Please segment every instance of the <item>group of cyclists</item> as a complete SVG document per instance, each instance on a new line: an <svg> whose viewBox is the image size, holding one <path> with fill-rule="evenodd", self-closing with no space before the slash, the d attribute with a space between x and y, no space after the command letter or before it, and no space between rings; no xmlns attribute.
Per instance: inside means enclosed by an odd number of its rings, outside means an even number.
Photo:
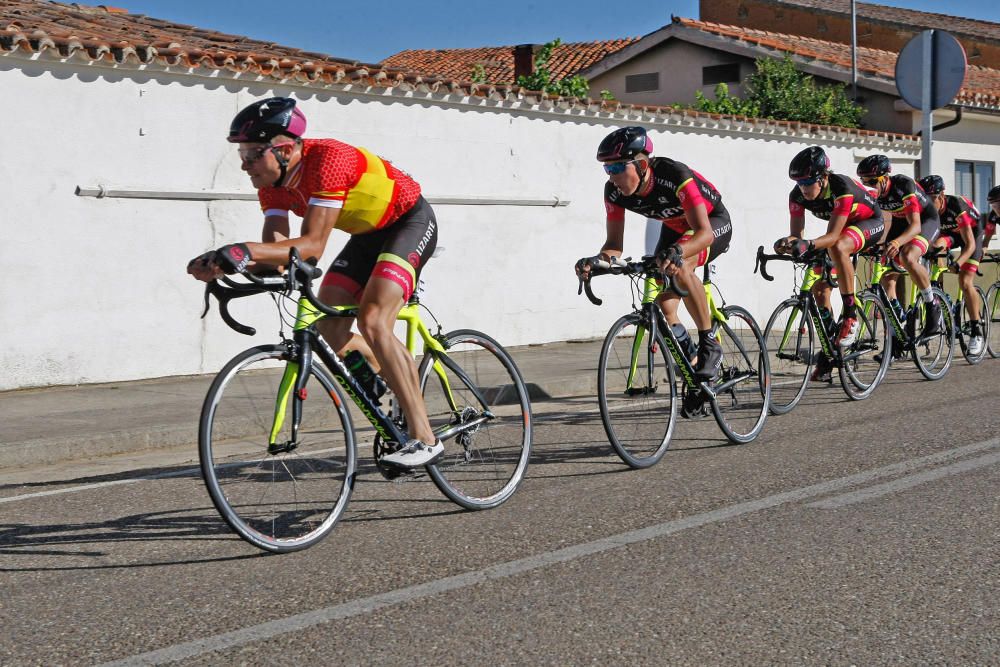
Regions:
<svg viewBox="0 0 1000 667"><path fill-rule="evenodd" d="M795 184L789 195L789 234L773 243L776 252L800 258L816 250L826 250L833 264L842 303L840 326L834 328L829 282L818 282L813 290L824 321L836 334L837 345L847 348L857 340L860 324L856 309L854 256L867 247L879 245L886 260L900 264L914 282L927 308L921 338L941 333L941 305L933 298L929 273L921 259L936 248L961 250L955 263L971 326L970 355L979 356L985 344L980 299L973 284L983 252L993 236L1000 211L1000 186L993 187L987 195L991 210L983 214L965 197L946 194L943 179L935 174L917 180L893 172L889 157L880 154L870 155L859 162L856 179L833 171L829 157L821 146L808 147L794 156L787 172ZM672 159L652 156L652 143L643 127L625 127L610 133L600 145L597 155L610 179L605 188L607 238L598 255L577 261L577 273L584 277L599 262L614 264L622 253L623 208L663 222L656 253L665 274L673 276L691 294L684 300L699 331L696 369L701 379L711 379L718 368L717 350L713 348L703 290L697 285L693 270L727 251L733 227L716 188L699 173ZM677 295L668 291L659 297L663 311L680 338L686 334L677 317ZM881 279L893 309L901 312L896 286L900 272L889 272ZM827 222L825 233L815 238L805 238L805 211ZM821 351L812 378L816 382L830 379L831 362Z"/></svg>
<svg viewBox="0 0 1000 667"><path fill-rule="evenodd" d="M293 247L307 260L318 261L334 228L352 235L325 274L319 298L329 305L358 305L358 335L351 333L351 318L328 318L317 324L323 336L341 356L356 350L384 378L400 403L411 439L381 461L407 469L432 464L443 455L443 446L433 433L420 392L415 361L392 332L396 317L409 298L437 243L437 221L416 180L389 162L364 149L332 139L305 139L306 118L292 98L277 97L255 102L237 113L231 124L227 141L237 144L241 166L257 190L264 217L261 241L229 244L190 260L187 272L206 283L228 273L284 266ZM1000 214L1000 185L989 192L990 213L982 216L966 198L946 194L940 176L926 176L919 181L892 172L889 158L873 154L860 162L856 179L832 171L830 159L819 145L798 152L789 165L789 177L796 183L789 195L789 234L775 241L775 251L800 257L816 249L825 249L834 264L843 308L837 335L838 344L849 347L858 335L853 256L870 244L881 244L887 257L903 265L928 305L923 335L934 335L941 316L921 257L933 248L960 248L959 271L973 330L970 348L978 355L984 344L978 297L971 284ZM679 294L671 289L660 293L657 304L694 363L695 377L708 382L719 372L723 351L713 335L707 298L695 271L729 250L733 224L716 186L683 162L654 155L652 141L644 128L633 126L614 130L599 145L596 156L605 170L606 240L597 255L576 262L576 273L585 280L594 266L622 261L625 210L662 222L655 253L662 272L687 294L682 298L699 332L696 346L678 317ZM804 238L806 210L828 223L825 233L813 239ZM814 288L824 319L833 322L829 283ZM303 218L300 235L290 235L289 211ZM829 360L820 359L813 380L830 376ZM896 274L889 274L883 285L894 300Z"/></svg>

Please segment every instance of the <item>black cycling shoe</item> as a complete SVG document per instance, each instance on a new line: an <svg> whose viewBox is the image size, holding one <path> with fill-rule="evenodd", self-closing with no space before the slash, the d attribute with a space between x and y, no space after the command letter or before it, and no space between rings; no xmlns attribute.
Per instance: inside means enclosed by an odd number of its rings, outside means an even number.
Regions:
<svg viewBox="0 0 1000 667"><path fill-rule="evenodd" d="M694 374L696 379L703 381L711 380L717 376L721 367L723 353L721 345L713 338L706 338L699 345L697 362L694 367Z"/></svg>
<svg viewBox="0 0 1000 667"><path fill-rule="evenodd" d="M925 318L924 326L920 337L923 339L941 334L942 330L941 322L942 314L940 305L936 301L926 305Z"/></svg>
<svg viewBox="0 0 1000 667"><path fill-rule="evenodd" d="M816 365L810 377L810 381L815 382L821 382L832 383L832 370L833 366L829 359L824 352L820 351L816 356Z"/></svg>

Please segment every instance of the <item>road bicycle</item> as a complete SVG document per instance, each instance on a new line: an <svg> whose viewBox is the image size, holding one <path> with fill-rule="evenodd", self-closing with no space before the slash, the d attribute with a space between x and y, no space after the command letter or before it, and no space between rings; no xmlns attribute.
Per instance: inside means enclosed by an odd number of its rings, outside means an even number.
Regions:
<svg viewBox="0 0 1000 667"><path fill-rule="evenodd" d="M633 311L621 317L612 325L602 345L598 371L598 397L602 421L610 443L626 464L634 468L650 467L662 458L669 446L678 413L677 397L681 398L681 417L696 418L712 413L726 437L733 443L748 443L757 438L764 426L770 389L767 355L758 325L748 311L737 305L715 304L708 266L704 274L704 284L712 319L712 333L723 347L722 365L717 377L710 381L699 381L694 374L694 367L655 300L662 290L672 289L682 297L688 294L669 278L661 275L654 257L646 256L636 263L627 258L613 263L590 260L591 272L587 279L581 278L581 287L595 306L603 303L592 291L590 278L607 274L628 276L632 283Z"/></svg>
<svg viewBox="0 0 1000 667"><path fill-rule="evenodd" d="M987 337L988 344L987 348L991 357L1000 359L1000 274L997 279L986 291L986 300L989 325ZM991 252L985 254L980 262L980 266L987 263L992 263L1000 265L1000 252Z"/></svg>
<svg viewBox="0 0 1000 667"><path fill-rule="evenodd" d="M928 380L938 380L944 377L950 367L954 353L955 334L952 313L947 306L946 295L940 287L931 285L933 298L940 308L941 314L938 333L928 336L922 336L927 315L927 308L922 298L911 298L910 306L899 311L890 306L890 300L881 283L882 278L890 272L906 274L907 270L894 259L890 261L886 260L883 246L874 246L859 254L871 260L870 268L871 278L869 288L860 293L865 298L865 316L871 319L869 310L874 308L870 295L874 296L881 305L892 331L891 348L892 354L883 354L883 363L886 357L900 358L911 355L920 373ZM927 257L922 257L921 261L929 271L929 259L938 256L933 252ZM911 288L911 295L920 296L914 284Z"/></svg>
<svg viewBox="0 0 1000 667"><path fill-rule="evenodd" d="M988 348L985 344L979 354L973 355L968 348L972 335L971 321L967 316L964 291L959 288L957 298L953 300L944 288L943 281L944 275L958 268L950 251L943 251L930 257L932 260L940 256L946 258L947 262L945 266L934 260L930 265L930 276L932 284L941 289L948 307L951 311L956 340L963 355L967 362L972 365L979 364L986 356ZM974 286L980 298L980 324L985 341L989 341L990 319L987 313L987 304L986 295L980 286ZM915 300L918 295L913 286L911 290L911 301ZM977 271L977 275L983 275Z"/></svg>
<svg viewBox="0 0 1000 667"><path fill-rule="evenodd" d="M836 368L845 394L855 401L869 398L885 376L889 363L889 358L878 358L879 352L888 349L889 340L884 309L873 294L860 293L855 297L860 325L857 340L845 350L836 343L836 324L831 320L832 326L825 325L811 288L821 281L826 281L836 288L837 284L827 250L814 250L797 259L785 254L767 254L761 245L757 252L754 272L759 271L766 280L775 280L767 271L768 261L785 261L793 263L802 273L797 294L779 303L769 318L765 330L772 380L770 411L775 414L787 414L802 400L821 350L831 368Z"/></svg>
<svg viewBox="0 0 1000 667"><path fill-rule="evenodd" d="M278 343L253 347L236 355L217 375L204 400L199 427L199 453L203 477L214 505L233 530L251 544L271 552L287 552L309 547L325 537L344 515L356 479L358 436L344 397L346 393L374 429L373 455L379 472L391 479L404 479L416 475L382 463L381 458L407 442L406 424L396 401L390 398L385 413L377 396L370 394L320 335L315 324L326 317L356 317L356 307L328 307L316 298L312 284L321 271L301 260L293 248L287 273L266 276L243 273L250 283L225 278L206 284L205 313L214 295L225 324L243 334L254 335L256 330L235 320L228 309L230 300L268 292L275 303L281 320ZM432 334L421 318L419 298L415 296L401 311L398 318L406 323L406 347L414 354L418 337L424 346L417 374L432 427L445 446L444 457L424 471L450 500L467 509L494 508L510 498L524 478L532 445L532 422L528 391L514 360L494 339L478 331L464 330Z"/></svg>

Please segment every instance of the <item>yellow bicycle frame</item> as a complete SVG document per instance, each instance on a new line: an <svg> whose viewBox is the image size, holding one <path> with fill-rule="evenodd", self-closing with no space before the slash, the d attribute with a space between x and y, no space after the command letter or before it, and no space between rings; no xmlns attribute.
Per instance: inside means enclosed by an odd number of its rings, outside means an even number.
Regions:
<svg viewBox="0 0 1000 667"><path fill-rule="evenodd" d="M432 335L420 316L418 303L411 301L402 308L397 316L397 320L405 322L406 326L405 346L411 355L415 355L418 335L423 342L423 348L425 355L430 350L445 353L445 349L437 339ZM275 404L273 421L269 437L269 446L274 444L285 422L288 402L300 370L300 365L296 362L289 361L286 366L279 387ZM308 328L327 316L316 308L306 297L302 296L298 301L297 310L293 330L299 331ZM457 411L457 404L454 399L448 378L440 362L435 359L432 368L439 378L451 408ZM331 306L335 309L345 311L356 309L356 306Z"/></svg>

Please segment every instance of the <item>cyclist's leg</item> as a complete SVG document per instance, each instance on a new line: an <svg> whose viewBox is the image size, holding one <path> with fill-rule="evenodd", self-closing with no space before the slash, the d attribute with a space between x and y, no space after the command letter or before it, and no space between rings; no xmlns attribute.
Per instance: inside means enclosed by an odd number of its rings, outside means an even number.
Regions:
<svg viewBox="0 0 1000 667"><path fill-rule="evenodd" d="M976 247L969 259L960 268L959 281L965 301L966 308L974 331L978 331L982 304L974 284L974 280L978 272L979 264L984 252L984 232L978 232L975 237Z"/></svg>
<svg viewBox="0 0 1000 667"><path fill-rule="evenodd" d="M715 210L709 217L713 232L713 239L710 245L685 261L680 274L682 278L681 286L689 291L689 296L684 298L685 305L694 320L699 332L698 359L695 370L697 376L710 379L717 373L721 363L723 350L719 343L712 335L712 321L707 298L701 280L695 273L697 269L709 263L728 250L732 233L732 225L727 210ZM679 239L677 243L686 244L694 233L690 232Z"/></svg>
<svg viewBox="0 0 1000 667"><path fill-rule="evenodd" d="M405 417L410 437L434 447L436 442L421 394L415 361L403 343L395 337L393 330L398 313L408 300L416 286L420 271L433 253L437 243L437 224L433 211L424 199L420 198L415 205L386 231L381 249L360 301L358 327L381 365L381 374L393 390ZM424 465L429 462L421 460L413 465Z"/></svg>
<svg viewBox="0 0 1000 667"><path fill-rule="evenodd" d="M656 300L664 315L666 321L673 331L683 351L690 360L695 352L695 347L690 335L678 316L678 309L680 301L679 295L672 291L661 291ZM660 227L659 238L651 254L655 255L672 244L679 242L683 234L661 223Z"/></svg>
<svg viewBox="0 0 1000 667"><path fill-rule="evenodd" d="M317 296L322 303L333 306L353 306L359 303L379 246L372 249L370 235L364 236L353 236L334 260L325 275ZM361 352L373 369L378 373L379 365L368 345L362 337L350 331L354 318L338 318L328 317L318 322L316 326L320 333L330 346L342 357L353 349Z"/></svg>
<svg viewBox="0 0 1000 667"><path fill-rule="evenodd" d="M846 227L833 246L827 250L837 270L839 289L843 303L842 324L838 336L838 342L842 345L851 345L857 337L859 325L856 309L855 284L855 273L852 256L864 248L871 239L880 236L884 230L884 223L880 215L856 223Z"/></svg>

